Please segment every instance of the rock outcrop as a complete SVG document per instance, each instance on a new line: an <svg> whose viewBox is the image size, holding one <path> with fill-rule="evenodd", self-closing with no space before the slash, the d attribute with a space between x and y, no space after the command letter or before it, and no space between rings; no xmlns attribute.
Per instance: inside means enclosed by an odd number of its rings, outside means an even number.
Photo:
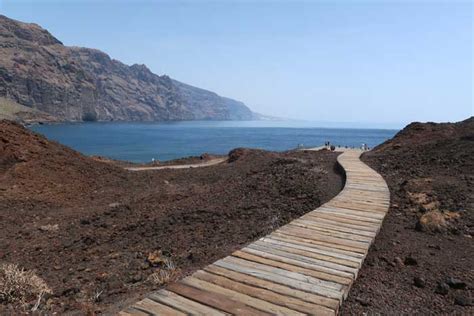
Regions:
<svg viewBox="0 0 474 316"><path fill-rule="evenodd" d="M95 49L65 46L46 30L35 24L22 23L0 15L0 97L4 97L23 105L53 115L59 119L69 121L93 120L108 121L116 120L125 121L194 120L248 120L257 117L241 102L219 96L212 92L201 89L176 81L165 75L161 76L154 74L144 65L136 65L129 66L110 58L107 54Z"/></svg>

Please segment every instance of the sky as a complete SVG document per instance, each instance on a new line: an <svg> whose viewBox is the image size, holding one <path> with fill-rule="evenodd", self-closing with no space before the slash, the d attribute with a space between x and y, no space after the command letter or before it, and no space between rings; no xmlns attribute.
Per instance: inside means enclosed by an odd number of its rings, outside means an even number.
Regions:
<svg viewBox="0 0 474 316"><path fill-rule="evenodd" d="M96 48L127 64L144 64L159 75L166 74L175 79L242 101L256 112L279 117L324 122L366 122L401 125L414 121L458 121L473 115L473 3L469 1L359 1L355 0L313 1L224 0L218 1L155 1L25 0L0 0L0 13L20 21L37 23L48 30L66 45Z"/></svg>

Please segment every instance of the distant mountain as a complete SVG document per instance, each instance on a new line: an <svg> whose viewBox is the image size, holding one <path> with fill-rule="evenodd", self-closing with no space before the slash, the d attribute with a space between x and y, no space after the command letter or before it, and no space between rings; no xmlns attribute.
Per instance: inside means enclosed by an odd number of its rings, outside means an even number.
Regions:
<svg viewBox="0 0 474 316"><path fill-rule="evenodd" d="M258 119L246 105L241 102L222 97L213 92L201 89L176 81L165 75L161 76L154 74L144 65L129 66L110 58L107 54L95 49L65 46L46 30L35 24L23 23L0 15L0 96L11 100L21 105L52 115L60 120L73 121L92 120L113 121L210 120L247 120Z"/></svg>

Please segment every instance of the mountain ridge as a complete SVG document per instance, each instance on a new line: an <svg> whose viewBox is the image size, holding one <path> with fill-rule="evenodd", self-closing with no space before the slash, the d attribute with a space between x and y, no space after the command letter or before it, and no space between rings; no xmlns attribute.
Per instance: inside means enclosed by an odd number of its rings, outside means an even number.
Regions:
<svg viewBox="0 0 474 316"><path fill-rule="evenodd" d="M0 96L11 100L27 107L47 113L62 121L158 121L181 120L251 120L259 118L243 102L220 96L214 92L192 86L173 79L168 76L154 74L146 65L140 64L127 65L112 58L107 54L97 49L72 46L64 46L62 42L45 29L35 23L25 23L0 15Z"/></svg>

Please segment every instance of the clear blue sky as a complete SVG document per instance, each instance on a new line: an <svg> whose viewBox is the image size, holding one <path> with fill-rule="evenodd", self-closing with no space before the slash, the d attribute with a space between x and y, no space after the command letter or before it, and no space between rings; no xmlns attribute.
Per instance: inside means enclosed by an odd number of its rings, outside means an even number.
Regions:
<svg viewBox="0 0 474 316"><path fill-rule="evenodd" d="M449 121L465 119L473 114L473 4L469 1L350 1L200 1L84 1L0 0L0 12L17 20L39 23L67 45L97 48L128 64L142 63L158 74L167 74L178 80L243 101L255 111L276 116L319 121L378 122L403 123L411 121Z"/></svg>

